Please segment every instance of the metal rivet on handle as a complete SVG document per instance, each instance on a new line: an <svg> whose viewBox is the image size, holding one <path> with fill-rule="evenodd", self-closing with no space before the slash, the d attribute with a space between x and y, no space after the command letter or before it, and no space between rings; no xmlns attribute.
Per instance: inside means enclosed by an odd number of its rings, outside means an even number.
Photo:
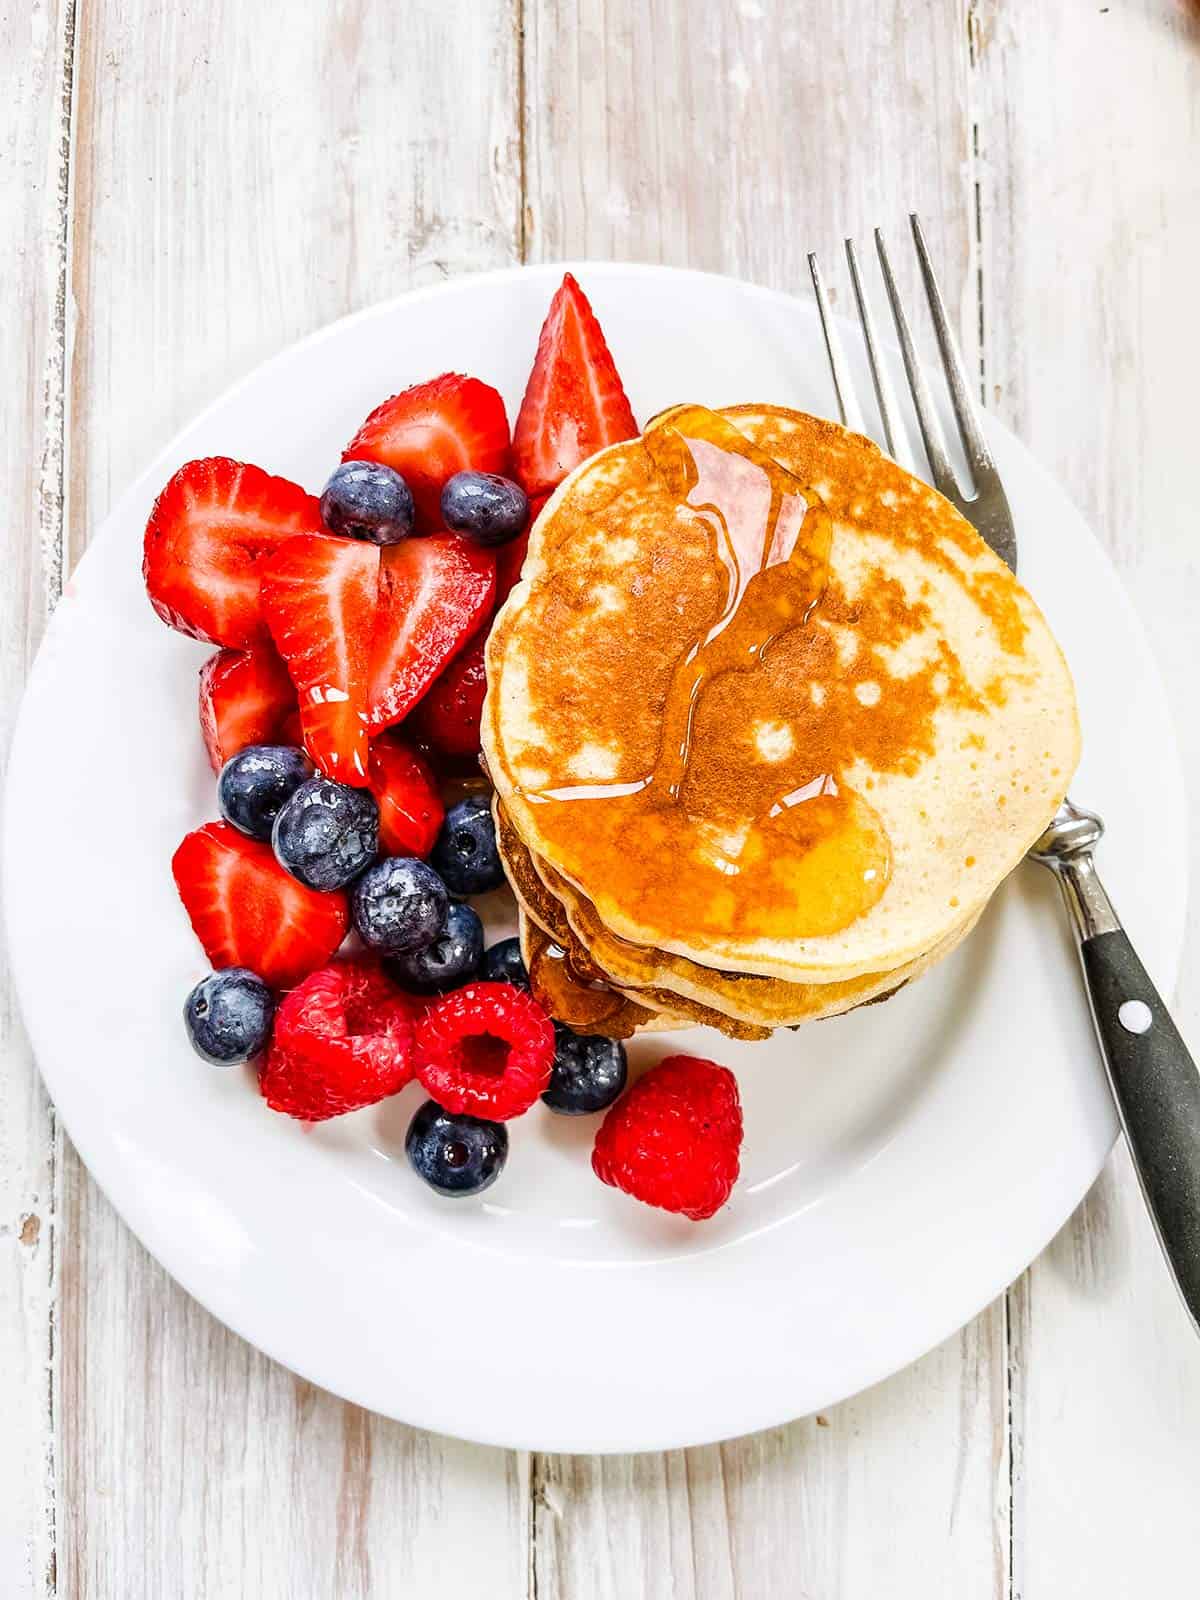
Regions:
<svg viewBox="0 0 1200 1600"><path fill-rule="evenodd" d="M1141 1000L1128 1000L1121 1005L1118 1012L1118 1021L1127 1032L1137 1035L1144 1034L1152 1027L1153 1016L1149 1006Z"/></svg>

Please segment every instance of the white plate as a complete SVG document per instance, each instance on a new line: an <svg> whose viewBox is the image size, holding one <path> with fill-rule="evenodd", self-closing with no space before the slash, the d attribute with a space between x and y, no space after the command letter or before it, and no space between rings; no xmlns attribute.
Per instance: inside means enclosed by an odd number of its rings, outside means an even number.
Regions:
<svg viewBox="0 0 1200 1600"><path fill-rule="evenodd" d="M496 382L514 412L559 266L490 274L410 295L334 325L264 365L181 434L122 499L92 542L49 628L24 705L11 762L6 841L8 921L19 992L42 1072L76 1147L128 1224L181 1283L229 1326L305 1377L363 1405L418 1425L501 1445L585 1451L674 1447L738 1434L827 1406L899 1368L954 1331L1008 1284L1057 1231L1097 1174L1116 1131L1067 935L1050 881L1032 867L1017 872L960 953L884 1006L750 1046L703 1031L645 1039L632 1048L640 1062L685 1046L737 1069L747 1112L743 1180L725 1213L699 1226L657 1214L596 1183L587 1164L593 1119L581 1126L538 1109L515 1126L504 1179L479 1201L438 1201L406 1168L401 1139L420 1092L310 1130L266 1110L247 1073L208 1070L186 1044L179 1008L205 964L172 888L169 857L185 831L216 814L213 788L195 721L195 674L207 651L162 627L147 605L140 578L141 529L156 490L185 458L219 452L247 458L318 489L358 421L383 395L450 367ZM1059 634L1080 683L1086 752L1076 791L1108 819L1103 870L1151 973L1169 989L1181 942L1186 890L1173 840L1182 834L1182 781L1165 703L1142 632L1106 558L1061 491L1001 427L990 429L1018 523L1023 574ZM811 304L712 276L655 268L584 264L576 269L593 299L641 418L681 398L717 404L766 399L829 412L830 394L820 333Z"/></svg>

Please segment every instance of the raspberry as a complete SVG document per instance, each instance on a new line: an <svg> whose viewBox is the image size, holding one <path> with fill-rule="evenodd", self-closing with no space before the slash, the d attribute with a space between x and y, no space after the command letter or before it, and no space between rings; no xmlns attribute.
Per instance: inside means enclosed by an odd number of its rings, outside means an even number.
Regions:
<svg viewBox="0 0 1200 1600"><path fill-rule="evenodd" d="M682 1055L666 1058L642 1077L607 1114L597 1134L591 1165L599 1179L646 1203L699 1221L711 1216L726 1203L738 1175L743 1122L736 1080L729 1070L705 1059Z"/></svg>
<svg viewBox="0 0 1200 1600"><path fill-rule="evenodd" d="M505 1121L525 1113L548 1086L555 1056L555 1037L552 1024L530 995L508 983L478 982L453 992L430 1005L417 1027L415 1046L416 1073L426 1092L446 1110L456 1114L467 1113L494 1121Z"/></svg>
<svg viewBox="0 0 1200 1600"><path fill-rule="evenodd" d="M413 1025L422 1004L393 986L374 963L348 958L314 972L284 999L277 1009L273 1039L260 1075L260 1089L271 1108L306 1121L318 1121L372 1104L400 1090L413 1076Z"/></svg>

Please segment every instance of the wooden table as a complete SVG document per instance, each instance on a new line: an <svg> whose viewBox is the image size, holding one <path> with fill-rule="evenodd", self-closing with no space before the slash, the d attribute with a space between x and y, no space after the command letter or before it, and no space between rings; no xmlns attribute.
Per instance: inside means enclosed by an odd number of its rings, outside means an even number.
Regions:
<svg viewBox="0 0 1200 1600"><path fill-rule="evenodd" d="M586 256L686 263L803 291L807 248L834 258L842 236L922 210L991 404L1066 482L1106 542L1153 636L1199 793L1197 391L1200 384L1200 10L1181 0L515 0L10 0L0 16L3 545L0 585L0 729L7 744L23 677L62 581L120 489L180 425L231 381L303 333L406 287L510 262ZM0 1013L0 1594L118 1600L593 1597L1018 1597L1057 1600L1194 1593L1200 1553L1200 1349L1176 1305L1121 1151L1066 1229L1007 1295L915 1367L828 1414L716 1448L624 1459L550 1458L467 1446L376 1418L309 1387L229 1334L178 1289L120 1224L56 1126L6 989ZM1200 1041L1200 925L1194 914L1178 1006L1181 1025Z"/></svg>

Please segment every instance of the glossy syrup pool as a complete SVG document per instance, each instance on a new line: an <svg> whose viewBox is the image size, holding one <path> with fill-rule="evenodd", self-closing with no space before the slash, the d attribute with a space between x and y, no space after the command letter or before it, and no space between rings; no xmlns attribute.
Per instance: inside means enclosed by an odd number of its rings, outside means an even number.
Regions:
<svg viewBox="0 0 1200 1600"><path fill-rule="evenodd" d="M832 522L821 502L791 472L723 418L703 407L683 405L650 422L643 441L657 474L664 518L681 510L705 529L709 571L689 571L691 588L711 590L715 607L698 634L680 639L661 716L657 758L651 770L605 782L553 782L527 795L551 858L579 882L603 884L638 924L720 937L824 936L841 931L870 909L885 891L890 869L889 839L868 800L847 785L842 771L861 749L852 727L832 726L816 700L797 713L797 681L777 655L780 642L817 629L828 588ZM859 718L871 719L870 706L854 701ZM781 694L790 714L772 714ZM663 606L675 603L664 589Z"/></svg>

